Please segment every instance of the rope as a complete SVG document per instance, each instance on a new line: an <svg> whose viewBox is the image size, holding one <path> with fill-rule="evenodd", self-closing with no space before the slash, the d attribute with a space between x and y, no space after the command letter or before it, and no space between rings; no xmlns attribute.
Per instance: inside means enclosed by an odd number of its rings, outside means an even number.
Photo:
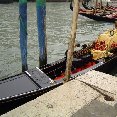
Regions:
<svg viewBox="0 0 117 117"><path fill-rule="evenodd" d="M104 96L104 99L108 101L114 101L115 100L114 97L115 94L100 88L91 84L87 83L83 81L78 80L81 82L85 84L93 89L99 93L103 96Z"/></svg>

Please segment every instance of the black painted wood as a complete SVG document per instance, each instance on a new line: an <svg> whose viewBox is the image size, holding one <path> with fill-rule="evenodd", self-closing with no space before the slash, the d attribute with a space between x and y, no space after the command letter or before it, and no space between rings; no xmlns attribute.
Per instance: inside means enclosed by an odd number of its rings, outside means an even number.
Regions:
<svg viewBox="0 0 117 117"><path fill-rule="evenodd" d="M28 70L28 72L31 76L29 77L32 79L39 85L43 88L53 85L49 82L51 82L51 80L44 72L39 69L35 68L36 69Z"/></svg>
<svg viewBox="0 0 117 117"><path fill-rule="evenodd" d="M0 0L0 4L6 4L13 3L13 0Z"/></svg>
<svg viewBox="0 0 117 117"><path fill-rule="evenodd" d="M89 14L85 13L79 13L79 14L88 18L91 19L98 21L113 22L114 23L117 19L115 18L110 18L98 15Z"/></svg>
<svg viewBox="0 0 117 117"><path fill-rule="evenodd" d="M26 74L21 74L7 79L5 80L0 81L0 98L2 101L2 98L6 98L10 97L8 98L14 97L12 96L18 97L18 95L28 92L30 92L30 91L39 89L40 88L36 86Z"/></svg>

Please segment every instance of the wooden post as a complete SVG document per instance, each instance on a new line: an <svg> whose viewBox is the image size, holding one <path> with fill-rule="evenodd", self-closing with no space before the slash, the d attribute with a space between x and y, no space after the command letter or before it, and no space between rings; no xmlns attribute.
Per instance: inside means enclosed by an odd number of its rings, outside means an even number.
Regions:
<svg viewBox="0 0 117 117"><path fill-rule="evenodd" d="M100 11L102 8L102 0L100 0Z"/></svg>
<svg viewBox="0 0 117 117"><path fill-rule="evenodd" d="M96 0L95 5L94 15L95 13L96 15L97 8L98 0Z"/></svg>
<svg viewBox="0 0 117 117"><path fill-rule="evenodd" d="M37 15L37 20L38 32L38 36L39 50L39 67L46 64L47 62L47 49L46 45L47 47L46 32L46 0L36 0Z"/></svg>
<svg viewBox="0 0 117 117"><path fill-rule="evenodd" d="M109 5L108 0L106 6L108 9Z"/></svg>
<svg viewBox="0 0 117 117"><path fill-rule="evenodd" d="M101 14L105 15L106 11L106 5L103 10L103 13Z"/></svg>
<svg viewBox="0 0 117 117"><path fill-rule="evenodd" d="M70 75L72 63L73 56L74 46L76 35L77 25L78 19L79 5L79 1L78 0L74 0L73 14L72 19L72 23L70 36L69 41L68 49L67 58L66 69L64 81L66 82L69 81L71 75Z"/></svg>
<svg viewBox="0 0 117 117"><path fill-rule="evenodd" d="M117 29L117 21L115 21L115 29Z"/></svg>
<svg viewBox="0 0 117 117"><path fill-rule="evenodd" d="M20 46L21 52L22 66L22 70L23 72L27 70L28 69L27 62L27 0L19 0L19 12L20 16L19 14L20 24Z"/></svg>

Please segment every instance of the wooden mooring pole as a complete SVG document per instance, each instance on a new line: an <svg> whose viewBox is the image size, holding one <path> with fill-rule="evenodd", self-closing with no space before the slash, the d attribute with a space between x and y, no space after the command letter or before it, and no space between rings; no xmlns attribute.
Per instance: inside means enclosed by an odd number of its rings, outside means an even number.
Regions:
<svg viewBox="0 0 117 117"><path fill-rule="evenodd" d="M27 62L27 0L19 0L19 12L20 26L20 46L21 52L22 66L22 70L23 72L27 70L28 69Z"/></svg>
<svg viewBox="0 0 117 117"><path fill-rule="evenodd" d="M96 0L95 5L94 14L96 14L97 10L97 8L98 0Z"/></svg>
<svg viewBox="0 0 117 117"><path fill-rule="evenodd" d="M102 8L102 0L100 0L100 11Z"/></svg>
<svg viewBox="0 0 117 117"><path fill-rule="evenodd" d="M117 29L117 21L115 21L115 29Z"/></svg>
<svg viewBox="0 0 117 117"><path fill-rule="evenodd" d="M66 69L64 81L66 82L69 81L71 74L70 76L71 72L70 74L71 70L73 56L74 46L76 36L77 26L78 19L79 7L79 0L74 0L74 4L73 7L74 5L73 9L72 22L71 31L70 35L68 48L67 57Z"/></svg>
<svg viewBox="0 0 117 117"><path fill-rule="evenodd" d="M37 15L37 20L38 32L38 36L39 50L39 67L46 64L47 62L47 47L46 32L46 0L36 0Z"/></svg>

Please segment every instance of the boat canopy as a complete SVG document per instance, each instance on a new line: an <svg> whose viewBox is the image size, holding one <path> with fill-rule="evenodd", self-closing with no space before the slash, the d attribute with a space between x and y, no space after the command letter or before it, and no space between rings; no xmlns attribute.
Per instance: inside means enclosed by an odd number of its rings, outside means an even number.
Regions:
<svg viewBox="0 0 117 117"><path fill-rule="evenodd" d="M113 54L113 53L110 52L111 50L117 48L117 29L113 30L106 31L105 33L104 33L98 36L98 38L94 43L93 50L92 48L91 52L93 56L93 59L96 60L101 58L106 57Z"/></svg>
<svg viewBox="0 0 117 117"><path fill-rule="evenodd" d="M106 46L108 46L110 49L114 43L115 44L117 45L117 29L113 29L115 30L111 30L107 31L99 36L97 40L99 42L103 42L101 41L105 42Z"/></svg>

